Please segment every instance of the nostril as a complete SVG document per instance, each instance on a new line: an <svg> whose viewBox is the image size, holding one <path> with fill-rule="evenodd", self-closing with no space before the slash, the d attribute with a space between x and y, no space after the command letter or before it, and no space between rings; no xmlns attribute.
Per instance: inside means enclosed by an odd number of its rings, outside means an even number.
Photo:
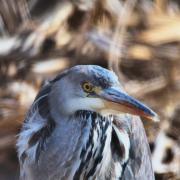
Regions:
<svg viewBox="0 0 180 180"><path fill-rule="evenodd" d="M172 149L170 148L166 148L165 155L162 161L162 163L168 164L169 163L173 160L174 156L174 153Z"/></svg>

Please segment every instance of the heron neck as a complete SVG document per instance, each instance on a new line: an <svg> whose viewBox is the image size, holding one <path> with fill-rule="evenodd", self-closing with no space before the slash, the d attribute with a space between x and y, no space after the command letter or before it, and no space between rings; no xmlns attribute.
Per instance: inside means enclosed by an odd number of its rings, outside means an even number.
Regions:
<svg viewBox="0 0 180 180"><path fill-rule="evenodd" d="M74 177L75 175L75 179L81 179L84 175L87 179L91 177L98 175L96 174L100 174L104 175L109 167L111 156L110 148L111 136L112 129L111 120L109 117L104 117L95 112L89 111L77 111L75 115L77 118L86 120L86 122L90 122L90 126L88 136L86 140L84 142L81 150L79 160L80 158L80 163L79 167L76 171Z"/></svg>

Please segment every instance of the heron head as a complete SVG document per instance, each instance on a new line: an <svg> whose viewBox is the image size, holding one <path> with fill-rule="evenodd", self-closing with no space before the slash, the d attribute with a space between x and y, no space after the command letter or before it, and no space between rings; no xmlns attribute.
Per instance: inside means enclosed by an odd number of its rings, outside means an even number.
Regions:
<svg viewBox="0 0 180 180"><path fill-rule="evenodd" d="M97 112L104 115L108 114L112 114L127 113L144 117L148 119L155 120L157 119L157 114L145 105L134 98L130 96L123 90L117 77L114 72L108 70L98 66L94 65L80 65L74 67L69 70L65 71L64 73L53 80L53 87L51 92L52 98L53 103L59 112L66 114L72 114L79 110L88 110Z"/></svg>

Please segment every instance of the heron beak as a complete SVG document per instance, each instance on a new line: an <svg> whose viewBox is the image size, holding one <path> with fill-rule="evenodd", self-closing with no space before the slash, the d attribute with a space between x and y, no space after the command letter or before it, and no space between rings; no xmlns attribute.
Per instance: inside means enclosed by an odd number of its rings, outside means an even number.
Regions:
<svg viewBox="0 0 180 180"><path fill-rule="evenodd" d="M105 89L98 92L98 96L102 99L103 99L104 104L104 108L107 110L132 114L133 115L137 115L145 118L146 119L152 120L155 121L159 121L157 114L152 110L148 107L139 101L134 98L130 96L124 92L114 88L107 88L109 89Z"/></svg>

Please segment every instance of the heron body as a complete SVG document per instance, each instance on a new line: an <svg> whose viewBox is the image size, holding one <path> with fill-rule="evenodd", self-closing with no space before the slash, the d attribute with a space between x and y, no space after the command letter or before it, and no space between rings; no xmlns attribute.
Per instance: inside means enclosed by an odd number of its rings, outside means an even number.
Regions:
<svg viewBox="0 0 180 180"><path fill-rule="evenodd" d="M28 113L19 136L17 144L20 164L20 173L21 179L26 180L77 180L81 179L112 180L120 179L125 180L153 180L154 176L151 164L149 148L143 126L140 119L136 116L132 116L122 113L128 113L136 115L140 115L149 119L153 119L156 115L153 111L138 101L126 94L121 88L118 79L114 73L98 66L90 65L82 66L77 66L65 71L47 84L41 89Z"/></svg>

